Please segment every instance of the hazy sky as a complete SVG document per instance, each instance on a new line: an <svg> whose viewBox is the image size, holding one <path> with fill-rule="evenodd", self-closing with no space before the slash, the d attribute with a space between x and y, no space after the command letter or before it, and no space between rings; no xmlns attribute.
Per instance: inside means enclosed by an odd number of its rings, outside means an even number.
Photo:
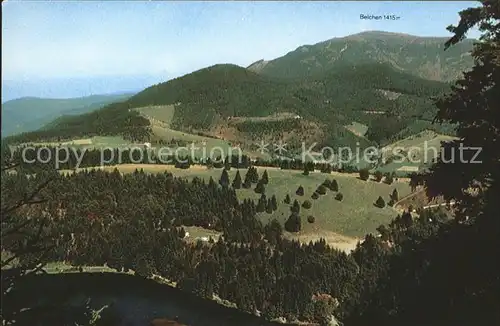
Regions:
<svg viewBox="0 0 500 326"><path fill-rule="evenodd" d="M259 59L274 59L305 44L310 44L367 30L380 30L413 34L423 36L448 36L445 26L458 23L458 11L471 6L477 6L475 2L241 2L171 2L109 1L105 2L87 1L10 1L2 4L2 81L33 83L43 80L125 78L141 77L161 80L184 74L217 63L231 63L246 66ZM360 14L395 14L402 18L398 21L368 21L358 19ZM474 32L470 37L478 37Z"/></svg>

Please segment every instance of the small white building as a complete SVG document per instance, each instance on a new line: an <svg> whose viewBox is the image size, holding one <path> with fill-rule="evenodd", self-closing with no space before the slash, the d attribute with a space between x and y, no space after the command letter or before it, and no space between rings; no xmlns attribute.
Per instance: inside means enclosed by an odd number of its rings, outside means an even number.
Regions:
<svg viewBox="0 0 500 326"><path fill-rule="evenodd" d="M145 142L143 145L147 148L151 148L151 143L149 142Z"/></svg>

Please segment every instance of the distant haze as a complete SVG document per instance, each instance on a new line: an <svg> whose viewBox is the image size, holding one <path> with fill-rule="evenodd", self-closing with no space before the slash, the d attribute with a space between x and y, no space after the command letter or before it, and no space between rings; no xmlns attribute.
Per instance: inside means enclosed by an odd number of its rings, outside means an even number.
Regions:
<svg viewBox="0 0 500 326"><path fill-rule="evenodd" d="M71 98L98 94L135 93L151 85L170 79L172 76L164 75L153 76L145 75L140 75L136 76L110 76L94 77L66 78L30 80L2 80L2 93L1 102L4 103L10 100L19 98L32 96L44 98Z"/></svg>

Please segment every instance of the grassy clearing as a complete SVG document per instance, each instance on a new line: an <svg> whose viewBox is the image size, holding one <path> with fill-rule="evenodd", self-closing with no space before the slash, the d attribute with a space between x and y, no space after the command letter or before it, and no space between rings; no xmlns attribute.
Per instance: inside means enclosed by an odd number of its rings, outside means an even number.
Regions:
<svg viewBox="0 0 500 326"><path fill-rule="evenodd" d="M152 132L156 141L161 140L168 142L175 141L180 141L189 143L188 148L192 144L200 149L194 151L196 157L206 157L206 153L210 153L217 150L221 153L228 153L232 145L228 142L223 140L184 132L176 130L170 128L170 124L173 118L175 111L174 105L169 105L165 106L153 106L134 109L150 120ZM177 148L172 148L170 149L174 150Z"/></svg>
<svg viewBox="0 0 500 326"><path fill-rule="evenodd" d="M134 109L150 120L153 134L162 139L168 141L175 139L190 142L199 143L206 142L208 146L215 147L213 146L227 147L228 143L222 140L188 133L171 129L170 124L173 118L175 111L174 105L167 105L165 106L153 106Z"/></svg>
<svg viewBox="0 0 500 326"><path fill-rule="evenodd" d="M385 147L394 147L399 146L404 148L414 146L418 147L423 146L425 141L431 142L433 144L439 145L441 141L447 141L452 140L457 138L455 137L444 135L442 135L430 130L426 130L419 133L395 142Z"/></svg>
<svg viewBox="0 0 500 326"><path fill-rule="evenodd" d="M350 124L344 127L353 133L361 137L365 137L364 136L368 130L368 126L354 121Z"/></svg>
<svg viewBox="0 0 500 326"><path fill-rule="evenodd" d="M293 202L296 198L301 204L304 200L312 201L311 209L301 208L302 224L302 234L315 234L322 230L335 232L352 237L361 237L370 232L374 232L379 225L390 221L396 215L394 210L390 207L381 209L372 205L379 196L383 196L388 202L390 193L396 188L401 196L411 192L407 183L397 183L390 185L370 181L366 182L351 176L343 176L339 175L329 176L319 173L315 173L305 176L297 171L290 171L275 170L268 171L270 180L266 192L268 196L275 194L280 204L277 211L272 214L261 214L263 220L268 221L274 217L284 223L290 214L290 206L283 203L284 197L289 194ZM335 178L339 185L339 190L344 196L343 200L339 201L334 198L336 193L330 191L316 200L311 199L311 196L316 189L327 177L330 179ZM261 196L250 190L240 190L242 197L257 199ZM305 196L298 196L294 193L301 184L305 191ZM313 224L307 222L307 215L313 215L316 220Z"/></svg>
<svg viewBox="0 0 500 326"><path fill-rule="evenodd" d="M36 142L28 143L35 146L45 146L49 147L64 146L68 146L85 147L93 144L92 138L83 138L81 139L77 139L69 141L61 142Z"/></svg>
<svg viewBox="0 0 500 326"><path fill-rule="evenodd" d="M393 143L382 148L382 152L386 151L391 152L393 149L398 147L403 149L405 151L409 151L415 159L420 159L423 161L427 153L428 161L435 157L435 153L433 153L433 149L439 150L441 147L441 142L455 140L456 137L438 134L432 131L427 130L420 133L411 136Z"/></svg>
<svg viewBox="0 0 500 326"><path fill-rule="evenodd" d="M175 113L175 107L171 105L164 106L152 106L134 109L150 121L153 138L153 142L160 140L168 142L173 141L181 141L189 143L189 147L193 142L196 147L203 148L195 152L196 157L206 156L201 152L204 148L208 154L211 151L217 150L227 154L228 149L237 144L242 143L239 141L234 144L230 141L231 137L227 138L222 135L215 137L209 137L192 133L171 129L170 125ZM231 121L232 124L248 121L276 121L295 117L295 115L290 113L282 113L266 117L233 117ZM245 153L254 157L258 157L266 159L270 158L269 155L254 152L246 148Z"/></svg>
<svg viewBox="0 0 500 326"><path fill-rule="evenodd" d="M190 227L184 227L185 231L190 234L188 235L190 236L186 237L186 241L191 242L195 242L199 239L203 237L210 238L210 237L215 241L217 241L220 236L223 233L212 230L205 229L200 227L192 226L188 226Z"/></svg>
<svg viewBox="0 0 500 326"><path fill-rule="evenodd" d="M357 245L362 239L355 237L348 237L334 232L318 229L317 231L311 232L300 232L297 234L285 232L285 238L297 240L303 243L315 242L323 238L329 245L345 252L349 253L355 249Z"/></svg>
<svg viewBox="0 0 500 326"><path fill-rule="evenodd" d="M95 137L87 138L75 139L70 141L60 142L40 142L28 143L35 146L59 147L62 146L69 146L79 148L96 148L111 147L115 148L120 147L125 147L135 145L119 136L93 136Z"/></svg>
<svg viewBox="0 0 500 326"><path fill-rule="evenodd" d="M408 173L414 172L413 167L419 170L422 164L418 163L414 163L406 161L401 163L396 163L392 162L388 164L383 165L372 170L372 172L376 171L377 170L381 171L383 173L390 173L394 172L396 176L401 177L399 176L404 176L408 175Z"/></svg>
<svg viewBox="0 0 500 326"><path fill-rule="evenodd" d="M96 136L92 138L92 144L96 147L112 147L129 146L133 144L129 143L131 142L126 140L119 136Z"/></svg>
<svg viewBox="0 0 500 326"><path fill-rule="evenodd" d="M151 118L162 122L169 126L173 118L175 113L175 109L174 105L162 105L158 106L151 106L138 108L134 109L147 118Z"/></svg>
<svg viewBox="0 0 500 326"><path fill-rule="evenodd" d="M404 169L407 167L422 167L432 163L433 159L438 155L441 148L441 142L453 140L457 138L439 134L429 130L425 130L425 131L390 144L381 149L384 158L390 160L391 155L401 162L390 162L378 168L381 172L390 172L394 171L404 173ZM403 162L399 157L393 155L396 149L401 149L404 156Z"/></svg>
<svg viewBox="0 0 500 326"><path fill-rule="evenodd" d="M367 233L374 232L380 224L388 223L397 213L393 208L387 207L380 209L373 205L378 196L382 196L387 202L392 191L397 188L400 198L410 193L410 188L407 182L396 182L391 185L369 181L363 181L358 179L355 174L326 174L315 172L307 176L302 175L301 171L283 170L272 168L258 168L259 176L267 169L269 177L269 183L266 188L266 195L270 198L274 193L278 201L278 210L272 214L261 213L260 218L265 222L275 218L284 223L290 214L290 206L282 202L288 193L292 200L296 199L301 203L306 199L311 201L312 205L311 209L301 208L302 224L302 231L295 237L315 236L324 232L333 232L328 235L333 237L340 235L356 238L362 237ZM198 177L207 180L211 177L216 181L220 179L222 169L207 169L203 166L194 166L189 169L178 169L172 166L160 165L130 164L116 166L104 167L104 170L112 171L116 167L121 173L129 173L141 168L148 173L161 173L167 171L178 177L191 178ZM339 190L344 196L343 201L338 201L334 198L336 193L330 191L316 200L310 198L315 189L327 178L336 179L339 185ZM261 196L250 189L241 189L236 191L241 200L248 198L256 200ZM294 193L301 184L305 191L305 196L298 196ZM314 215L316 220L313 224L307 222L307 215ZM236 173L236 169L230 169L229 174L231 181ZM240 171L243 179L247 169L245 169Z"/></svg>
<svg viewBox="0 0 500 326"><path fill-rule="evenodd" d="M153 125L152 128L153 133L158 137L166 141L178 140L188 142L188 145L182 147L184 152L178 152L181 154L185 153L186 154L191 153L191 146L194 146L195 150L193 152L195 157L199 158L206 157L216 157L220 155L223 156L231 152L237 155L240 152L235 148L231 150L232 146L229 142L223 140L186 133ZM175 151L177 147L170 147L171 151ZM184 148L188 147L188 153ZM209 154L214 153L214 156Z"/></svg>
<svg viewBox="0 0 500 326"><path fill-rule="evenodd" d="M223 140L204 136L197 135L162 127L157 125L153 125L152 130L155 135L167 141L174 139L179 140L190 142L201 143L206 141L207 145L224 147L225 146L229 146L228 142Z"/></svg>

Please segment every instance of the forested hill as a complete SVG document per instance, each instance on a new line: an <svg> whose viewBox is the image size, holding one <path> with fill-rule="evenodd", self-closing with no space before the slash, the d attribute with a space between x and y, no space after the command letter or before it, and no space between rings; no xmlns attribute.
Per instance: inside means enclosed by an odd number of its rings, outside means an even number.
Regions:
<svg viewBox="0 0 500 326"><path fill-rule="evenodd" d="M324 121L336 121L340 124L345 125L354 121L366 124L369 128L366 136L371 140L379 143L396 139L398 133L406 128L411 133L417 133L425 129L433 129L439 132L449 132L449 126L440 126L432 125L431 121L435 114L434 98L442 96L450 90L450 84L437 81L427 80L398 70L387 63L370 63L366 64L343 64L329 70L320 76L304 78L303 86L294 94L302 99L307 99L308 104L305 109L309 113Z"/></svg>
<svg viewBox="0 0 500 326"><path fill-rule="evenodd" d="M129 109L155 105L175 105L175 114L173 120L173 126L178 129L190 128L205 130L215 126L219 117L242 116L266 116L278 112L291 112L301 115L305 120L327 122L326 127L332 129L356 121L367 124L371 129L372 140L377 142L390 137L410 125L421 117L431 118L435 113L433 104L430 98L443 93L449 89L449 84L426 80L398 70L387 64L344 64L331 69L320 76L289 80L284 80L260 75L241 67L227 64L211 66L172 80L152 86L135 95L123 102L113 104L93 113L56 121L46 130L38 132L38 135L64 133L64 138L73 131L80 136L84 133L93 134L106 133L125 134L129 136L133 133L134 137L147 137L139 129L149 125ZM390 116L381 114L386 111Z"/></svg>
<svg viewBox="0 0 500 326"><path fill-rule="evenodd" d="M110 104L98 110L84 114L72 116L65 116L58 118L44 128L37 130L3 138L1 142L10 143L37 142L38 141L57 141L95 136L106 136L119 135L127 139L134 141L140 141L146 139L149 133L149 121L139 115L136 111L128 110L125 102L119 102Z"/></svg>
<svg viewBox="0 0 500 326"><path fill-rule="evenodd" d="M191 127L199 129L207 129L216 121L214 117L243 116L266 116L276 112L294 112L306 119L328 122L330 128L359 121L379 129L377 123L382 117L369 112L387 112L390 116L382 116L386 122L393 122L393 126L379 126L388 130L381 135L372 130L375 142L395 134L420 119L430 119L436 114L431 97L438 96L449 90L449 85L442 82L426 80L398 70L387 64L344 64L331 69L320 76L289 80L283 80L259 75L248 70L234 65L216 65L173 80L153 86L136 95L126 102L129 107L176 104L174 124L177 128Z"/></svg>
<svg viewBox="0 0 500 326"><path fill-rule="evenodd" d="M26 97L8 101L2 104L2 137L11 135L17 133L25 132L39 129L45 124L63 115L74 115L81 114L93 111L112 103L125 100L134 94L132 93L122 93L118 94L114 94L94 95L77 98L63 98L59 99L51 98Z"/></svg>
<svg viewBox="0 0 500 326"><path fill-rule="evenodd" d="M346 64L331 69L316 78L306 78L286 81L259 75L241 67L233 65L215 65L169 81L152 86L137 94L124 103L128 107L134 108L152 105L176 105L176 120L182 125L197 125L210 120L206 116L266 116L276 112L283 111L299 113L308 118L324 119L327 112L348 114L353 111L361 111L374 109L385 110L396 108L411 110L412 108L404 107L400 101L387 98L382 91L390 91L410 97L417 104L426 104L429 98L441 94L449 89L449 85L439 82L426 80L397 70L386 64Z"/></svg>
<svg viewBox="0 0 500 326"><path fill-rule="evenodd" d="M335 38L312 45L303 45L281 57L268 61L257 61L248 68L267 76L291 78L299 78L314 75L321 74L325 71L343 63L350 63L354 64L367 63L387 62L397 69L427 79L445 81L457 80L461 76L463 71L472 68L473 60L469 53L473 45L473 40L468 39L444 51L444 44L448 38L438 37L421 37L404 34L375 31L369 31L340 38Z"/></svg>
<svg viewBox="0 0 500 326"><path fill-rule="evenodd" d="M148 88L132 97L127 103L132 107L141 107L151 105L163 105L176 104L174 123L177 127L189 126L201 129L208 128L215 116L265 116L285 108L294 112L300 107L301 103L291 95L293 89L298 88L294 83L286 82L259 75L244 68L230 64L218 64Z"/></svg>
<svg viewBox="0 0 500 326"><path fill-rule="evenodd" d="M230 64L217 64L160 84L154 85L131 97L127 102L132 107L140 107L148 105L156 105L182 103L202 104L207 106L216 105L218 112L222 115L235 115L239 116L252 115L265 115L269 113L268 102L274 98L276 93L283 93L289 83L283 82L264 76L259 75L239 66ZM237 105L232 111L228 105L224 105L227 101ZM260 100L264 105L256 105Z"/></svg>

